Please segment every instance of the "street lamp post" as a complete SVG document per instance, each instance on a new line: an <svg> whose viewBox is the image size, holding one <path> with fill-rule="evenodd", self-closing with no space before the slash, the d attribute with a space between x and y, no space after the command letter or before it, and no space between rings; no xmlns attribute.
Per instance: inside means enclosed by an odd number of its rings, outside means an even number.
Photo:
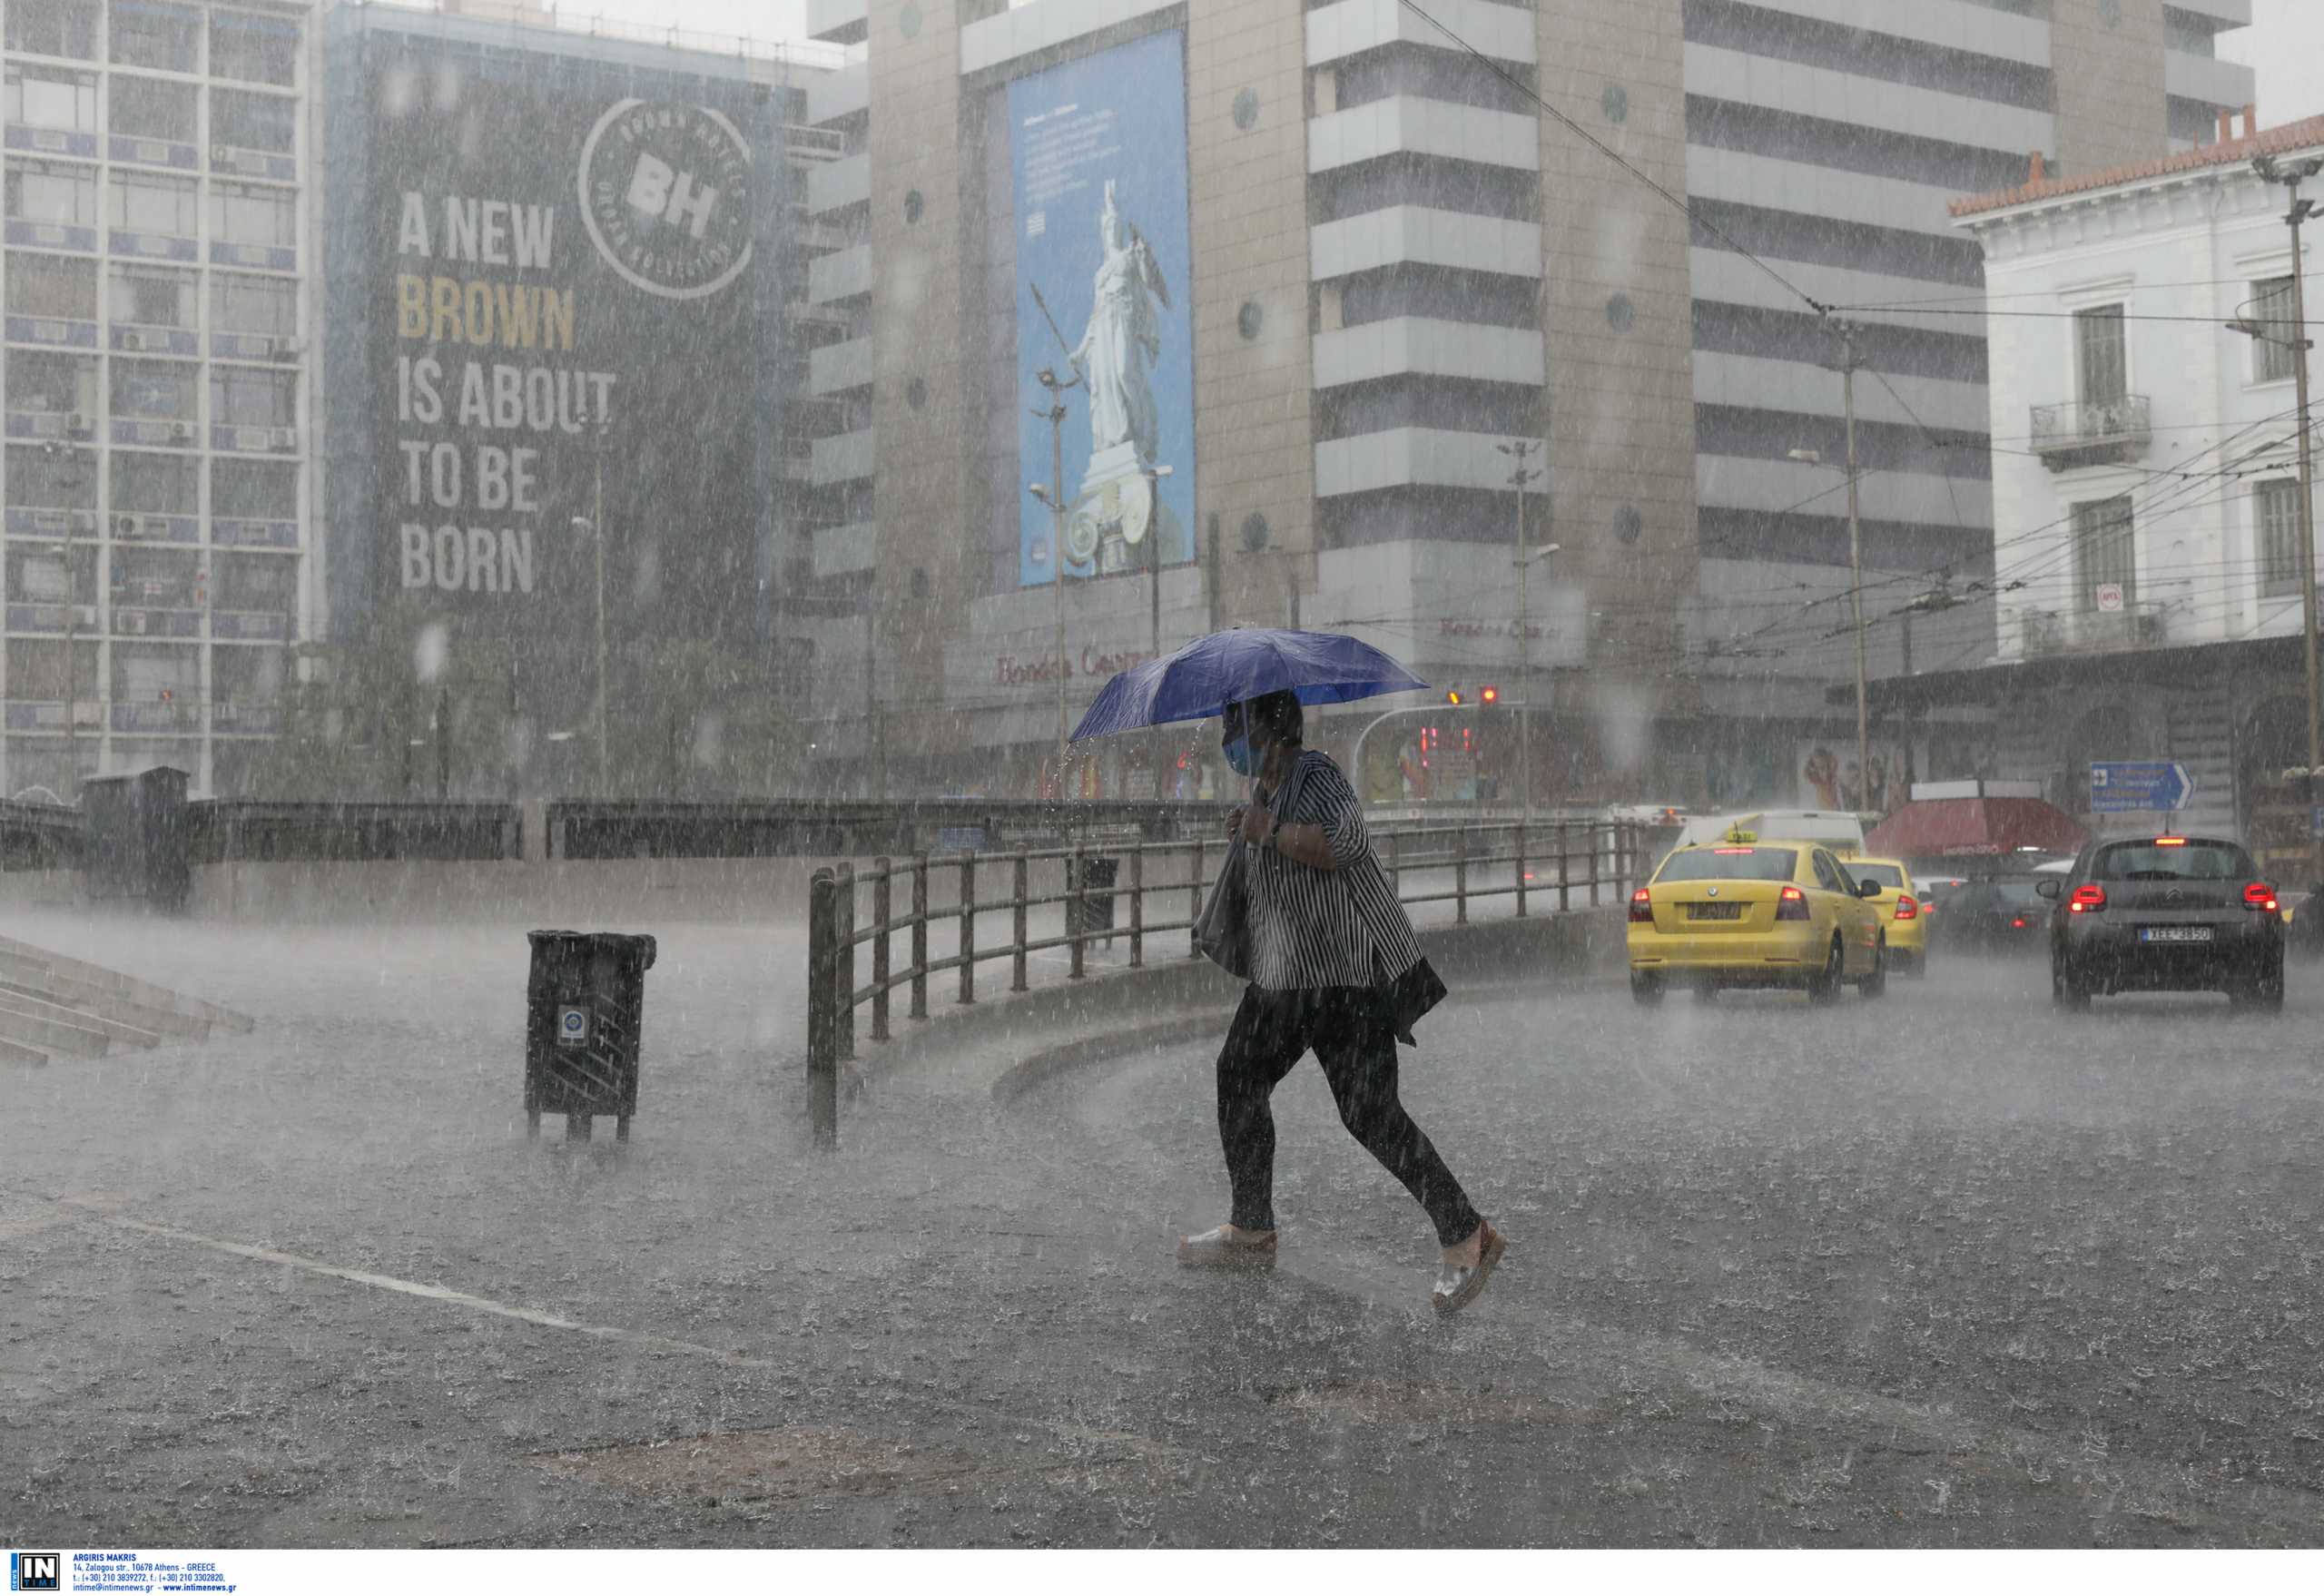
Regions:
<svg viewBox="0 0 2324 1596"><path fill-rule="evenodd" d="M64 719L67 744L67 777L74 803L79 802L79 776L77 749L77 583L74 557L74 530L78 508L67 504L64 541L57 548L64 561L66 594L64 635L65 685ZM79 488L78 463L70 448L53 440L43 443L42 451L53 463L63 461L62 481L74 490ZM68 500L75 496L67 491Z"/></svg>
<svg viewBox="0 0 2324 1596"><path fill-rule="evenodd" d="M1070 379L1060 381L1052 369L1042 368L1035 379L1049 399L1048 407L1031 411L1036 418L1049 420L1052 430L1052 479L1047 488L1038 484L1029 485L1029 491L1050 509L1052 519L1051 554L1057 684L1058 734L1055 769L1059 799L1065 798L1065 773L1069 744L1066 686L1068 665L1066 650L1063 598L1066 572L1065 543L1068 505L1062 479L1062 427L1067 412L1063 399L1064 392L1081 384L1078 370Z"/></svg>
<svg viewBox="0 0 2324 1596"><path fill-rule="evenodd" d="M599 796L610 796L607 700L608 685L603 500L602 438L593 461L593 516L572 517L573 529L592 537L594 546L596 596L596 700L595 715Z"/></svg>
<svg viewBox="0 0 2324 1596"><path fill-rule="evenodd" d="M1515 463L1509 480L1516 494L1515 563L1518 577L1519 713L1521 752L1521 790L1523 813L1529 820L1533 811L1533 765L1530 741L1531 710L1529 572L1531 564L1525 546L1525 495L1528 485L1544 476L1543 468L1528 467L1527 460L1531 452L1542 446L1536 439L1519 438L1498 444L1495 448Z"/></svg>
<svg viewBox="0 0 2324 1596"><path fill-rule="evenodd" d="M1854 323L1835 320L1831 328L1842 342L1842 356L1837 367L1842 376L1846 453L1846 479L1849 536L1851 620L1854 640L1857 756L1857 809L1867 805L1871 790L1866 678L1866 639L1863 615L1859 504L1859 484L1854 377L1862 363L1856 340L1857 330ZM1820 464L1820 455L1812 450L1792 450L1791 458Z"/></svg>

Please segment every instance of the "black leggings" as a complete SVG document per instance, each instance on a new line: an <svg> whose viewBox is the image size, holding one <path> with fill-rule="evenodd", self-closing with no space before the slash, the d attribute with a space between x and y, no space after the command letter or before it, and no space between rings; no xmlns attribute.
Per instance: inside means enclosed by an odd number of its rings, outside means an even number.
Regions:
<svg viewBox="0 0 2324 1596"><path fill-rule="evenodd" d="M1269 1102L1273 1089L1313 1048L1348 1129L1428 1212L1443 1246L1454 1246L1473 1235L1482 1221L1457 1180L1398 1100L1396 1041L1367 990L1341 988L1270 993L1248 987L1230 1027L1216 1066L1218 1122L1233 1193L1232 1224L1246 1230L1275 1229L1271 1187L1276 1139Z"/></svg>

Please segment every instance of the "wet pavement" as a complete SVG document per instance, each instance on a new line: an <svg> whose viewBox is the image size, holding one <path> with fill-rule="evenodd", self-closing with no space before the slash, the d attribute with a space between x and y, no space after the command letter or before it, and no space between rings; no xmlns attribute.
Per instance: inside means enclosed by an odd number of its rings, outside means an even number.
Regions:
<svg viewBox="0 0 2324 1596"><path fill-rule="evenodd" d="M2037 967L1960 964L1827 1010L1757 996L1639 1012L1614 984L1457 994L1403 1056L1406 1100L1512 1243L1506 1266L1472 1314L1440 1324L1426 1305L1433 1242L1417 1207L1348 1139L1312 1067L1277 1093L1284 1262L1273 1277L1222 1281L1178 1274L1170 1242L1224 1213L1208 1088L1217 1012L1121 1015L1145 1039L1130 1057L1076 1064L1007 1098L993 1088L1060 1036L993 1032L872 1072L834 1156L812 1153L801 1113L795 938L658 925L639 1117L631 1144L527 1142L521 1109L522 931L288 932L26 920L15 931L259 1014L255 1036L0 1074L0 1540L90 1544L2305 1544L2324 1541L2324 1076L2312 1041L2324 976L2297 970L2283 1018L2230 1016L2217 1000L2127 1000L2060 1016Z"/></svg>

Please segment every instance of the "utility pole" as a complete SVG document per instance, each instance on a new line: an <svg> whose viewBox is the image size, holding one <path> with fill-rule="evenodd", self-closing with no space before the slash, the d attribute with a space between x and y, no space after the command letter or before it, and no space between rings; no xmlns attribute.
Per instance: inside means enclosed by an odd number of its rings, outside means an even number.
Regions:
<svg viewBox="0 0 2324 1596"><path fill-rule="evenodd" d="M2314 202L2299 194L2302 182L2324 171L2324 158L2312 158L2285 165L2264 154L2254 161L2254 170L2264 182L2287 186L2290 198L2288 219L2290 233L2292 310L2294 325L2290 344L2294 355L2298 409L2300 530L2299 560L2307 701L2307 798L2311 869L2318 877L2324 880L2324 831L2317 825L2319 764L2324 764L2324 719L2319 718L2319 625L2315 539L2313 454L2310 418L2309 340L2306 332L2302 225L2314 211Z"/></svg>
<svg viewBox="0 0 2324 1596"><path fill-rule="evenodd" d="M596 587L596 703L595 711L598 796L610 797L609 750L607 728L608 666L605 566L605 528L603 510L603 465L604 427L599 425L593 450L593 498L591 517L573 517L573 529L591 535L594 544Z"/></svg>
<svg viewBox="0 0 2324 1596"><path fill-rule="evenodd" d="M1528 468L1528 456L1541 446L1537 439L1518 438L1496 445L1498 451L1512 459L1515 467L1509 480L1516 494L1515 563L1518 579L1519 713L1521 753L1521 790L1524 815L1530 820L1534 807L1533 768L1530 734L1532 685L1531 679L1529 578L1530 564L1525 537L1525 497L1528 485L1545 475L1542 468Z"/></svg>
<svg viewBox="0 0 2324 1596"><path fill-rule="evenodd" d="M1052 430L1052 478L1049 486L1029 485L1029 491L1050 509L1052 519L1051 560L1053 576L1058 724L1055 776L1059 801L1066 799L1065 776L1069 738L1067 703L1068 660L1066 648L1063 596L1066 576L1067 502L1062 478L1062 425L1067 413L1063 393L1081 384L1078 369L1069 380L1060 381L1052 369L1043 367L1035 378L1050 400L1047 408L1031 411L1036 418L1049 420Z"/></svg>
<svg viewBox="0 0 2324 1596"><path fill-rule="evenodd" d="M1846 473L1850 560L1850 599L1855 644L1855 679L1858 754L1856 806L1860 811L1867 801L1871 790L1866 684L1866 645L1863 614L1857 451L1854 377L1861 363L1856 341L1856 327L1852 323L1838 320L1832 324L1844 347L1839 369L1843 377L1846 459Z"/></svg>
<svg viewBox="0 0 2324 1596"><path fill-rule="evenodd" d="M75 655L77 634L77 575L74 563L73 538L78 508L68 504L62 547L66 589L64 637L65 679L65 727L67 742L67 775L74 803L80 803L80 776L77 754L77 672ZM44 454L64 462L62 480L74 491L80 488L79 462L70 447L49 441L42 446ZM77 495L68 490L64 496L69 501Z"/></svg>

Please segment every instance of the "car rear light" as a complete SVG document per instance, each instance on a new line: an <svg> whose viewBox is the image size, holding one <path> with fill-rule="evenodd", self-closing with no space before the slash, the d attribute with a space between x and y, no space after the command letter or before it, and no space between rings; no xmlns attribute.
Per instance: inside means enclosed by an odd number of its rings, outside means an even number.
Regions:
<svg viewBox="0 0 2324 1596"><path fill-rule="evenodd" d="M1650 893L1647 888L1642 887L1635 890L1630 898L1628 919L1630 923L1652 924L1653 921Z"/></svg>
<svg viewBox="0 0 2324 1596"><path fill-rule="evenodd" d="M1908 893L1899 897L1894 918L1901 921L1916 920L1919 913L1919 907L1915 898Z"/></svg>
<svg viewBox="0 0 2324 1596"><path fill-rule="evenodd" d="M2102 911L2108 904L2104 888L2095 883L2087 883L2074 889L2068 901L2069 911L2077 914Z"/></svg>
<svg viewBox="0 0 2324 1596"><path fill-rule="evenodd" d="M2245 888L2243 897L2244 906L2250 910L2267 912L2278 912L2280 906L2278 896L2272 886L2260 882L2252 882Z"/></svg>
<svg viewBox="0 0 2324 1596"><path fill-rule="evenodd" d="M2183 847L2187 845L2185 837L2167 836L2154 838L2153 845L2159 847Z"/></svg>
<svg viewBox="0 0 2324 1596"><path fill-rule="evenodd" d="M2026 929L2028 924L2027 921L2023 916L2012 920L2012 925L2014 929Z"/></svg>
<svg viewBox="0 0 2324 1596"><path fill-rule="evenodd" d="M1781 889L1776 920L1779 921L1808 921L1810 917L1803 890L1796 886L1787 885Z"/></svg>

